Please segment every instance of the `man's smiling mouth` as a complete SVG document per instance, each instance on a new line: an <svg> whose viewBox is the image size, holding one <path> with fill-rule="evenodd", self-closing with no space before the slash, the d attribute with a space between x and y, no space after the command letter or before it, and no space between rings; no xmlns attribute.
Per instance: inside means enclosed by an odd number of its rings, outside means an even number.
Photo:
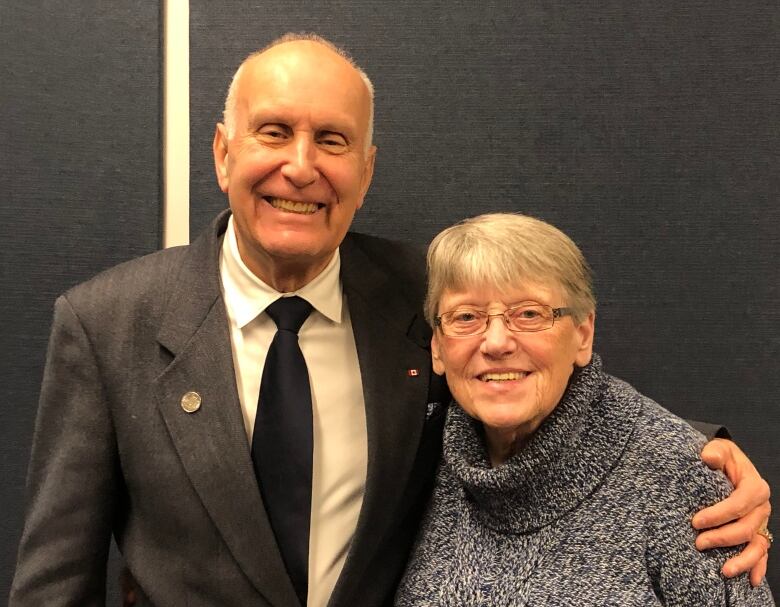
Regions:
<svg viewBox="0 0 780 607"><path fill-rule="evenodd" d="M320 203L300 202L267 196L262 198L274 208L285 212L308 215L314 213L325 206L324 204Z"/></svg>

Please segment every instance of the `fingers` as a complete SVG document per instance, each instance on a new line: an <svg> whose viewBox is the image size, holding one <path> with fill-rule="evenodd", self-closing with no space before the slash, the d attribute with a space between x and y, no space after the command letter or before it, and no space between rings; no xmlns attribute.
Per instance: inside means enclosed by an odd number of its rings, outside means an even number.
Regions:
<svg viewBox="0 0 780 607"><path fill-rule="evenodd" d="M713 439L704 446L701 452L701 458L710 469L717 470L724 470L728 452L729 450L726 444L728 442L723 439Z"/></svg>
<svg viewBox="0 0 780 607"><path fill-rule="evenodd" d="M750 576L750 581L752 586L755 587L759 586L763 580L766 574L768 563L768 554L765 554L758 564L751 569Z"/></svg>
<svg viewBox="0 0 780 607"><path fill-rule="evenodd" d="M760 523L768 519L771 509L769 501L769 486L760 476L751 481L746 480L737 487L728 498L696 513L692 520L692 526L696 529L708 529L721 526L745 518L750 526L742 530L746 534L741 541L748 541L755 530L759 528Z"/></svg>
<svg viewBox="0 0 780 607"><path fill-rule="evenodd" d="M758 508L762 509L761 514L762 518L768 517L770 490L769 485L758 473L754 466L741 450L733 442L720 439L715 439L706 445L702 451L702 458L707 465L720 466L735 487L734 491L727 499L701 511L694 516L692 523L695 529L704 529L724 525L744 516Z"/></svg>
<svg viewBox="0 0 780 607"><path fill-rule="evenodd" d="M768 557L768 541L763 537L756 534L741 553L730 559L725 563L722 569L723 575L730 578L746 572L750 571L750 581L753 586L758 586L761 582L766 573Z"/></svg>
<svg viewBox="0 0 780 607"><path fill-rule="evenodd" d="M770 491L768 483L764 480L744 453L731 441L716 439L706 444L701 453L701 458L710 468L722 470L735 487L731 495L726 499L697 513L692 520L693 528L708 530L699 534L696 540L696 547L701 550L717 547L727 547L747 543L741 553L730 559L723 565L722 572L728 578L749 571L752 586L759 586L767 571L769 540L755 532L766 525L772 508L769 503Z"/></svg>
<svg viewBox="0 0 780 607"><path fill-rule="evenodd" d="M768 502L766 502L743 517L731 523L704 531L696 537L696 549L704 550L716 547L729 547L755 541L756 537L761 537L761 541L768 543L765 538L757 535L756 531L767 523L771 508Z"/></svg>

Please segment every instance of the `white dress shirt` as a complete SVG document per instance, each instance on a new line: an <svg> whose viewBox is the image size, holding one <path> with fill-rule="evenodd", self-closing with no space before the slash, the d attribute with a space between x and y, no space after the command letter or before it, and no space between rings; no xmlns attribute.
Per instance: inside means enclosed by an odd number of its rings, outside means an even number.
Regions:
<svg viewBox="0 0 780 607"><path fill-rule="evenodd" d="M309 370L313 411L313 461L312 502L309 553L308 607L325 607L341 571L355 530L365 487L367 459L367 437L364 400L358 358L347 304L340 281L340 258L338 250L322 273L295 293L279 293L252 273L243 262L238 251L232 216L229 221L220 256L221 283L229 322L235 374L247 437L251 444L263 366L277 326L264 310L279 297L297 295L310 302L314 309L299 331L299 343Z"/></svg>

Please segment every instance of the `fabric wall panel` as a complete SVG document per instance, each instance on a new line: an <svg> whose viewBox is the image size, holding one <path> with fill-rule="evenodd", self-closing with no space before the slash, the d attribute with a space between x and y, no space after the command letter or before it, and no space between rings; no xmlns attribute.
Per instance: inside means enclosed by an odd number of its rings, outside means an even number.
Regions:
<svg viewBox="0 0 780 607"><path fill-rule="evenodd" d="M780 486L780 462L774 440L780 428L778 268L780 212L778 204L778 5L768 1L720 4L698 0L648 5L619 0L595 4L584 0L547 2L310 2L299 7L286 2L229 1L215 6L201 0L191 3L192 185L192 228L196 233L225 202L213 177L210 142L231 74L244 56L286 31L315 31L348 48L373 79L377 92L375 141L379 148L373 185L356 226L371 233L424 242L443 227L463 217L494 210L522 211L549 220L574 236L595 268L600 305L596 343L608 368L680 415L726 423L776 489ZM780 588L780 562L771 562L770 581Z"/></svg>
<svg viewBox="0 0 780 607"><path fill-rule="evenodd" d="M0 465L2 469L3 514L0 530L0 596L8 596L23 517L25 475L54 298L65 289L116 263L160 248L160 170L160 9L156 3L134 4L83 0L65 5L34 0L30 2L4 2L0 9L3 134L0 144L0 240L3 244L0 307L4 330L0 336L0 381L3 397L0 406Z"/></svg>

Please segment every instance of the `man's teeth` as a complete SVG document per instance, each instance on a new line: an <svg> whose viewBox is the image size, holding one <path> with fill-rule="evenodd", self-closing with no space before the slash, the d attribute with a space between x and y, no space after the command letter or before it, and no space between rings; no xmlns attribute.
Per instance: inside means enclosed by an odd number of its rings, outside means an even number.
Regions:
<svg viewBox="0 0 780 607"><path fill-rule="evenodd" d="M528 372L504 372L500 373L485 373L480 376L480 380L485 382L490 381L517 381L522 379L528 375Z"/></svg>
<svg viewBox="0 0 780 607"><path fill-rule="evenodd" d="M318 205L315 203L293 201L277 198L271 198L269 201L274 208L288 212L304 214L312 214L318 210Z"/></svg>

